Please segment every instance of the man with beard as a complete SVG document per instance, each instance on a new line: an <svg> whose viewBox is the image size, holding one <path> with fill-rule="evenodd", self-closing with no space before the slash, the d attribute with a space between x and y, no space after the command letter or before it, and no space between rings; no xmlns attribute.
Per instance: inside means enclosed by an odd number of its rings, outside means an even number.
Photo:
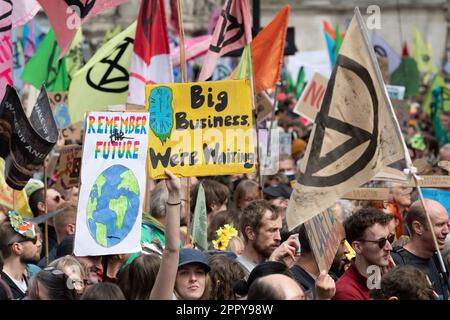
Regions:
<svg viewBox="0 0 450 320"><path fill-rule="evenodd" d="M240 230L244 236L245 245L243 254L236 259L244 268L248 274L252 271L255 266L267 260L276 261L284 260L287 264L296 262L296 253L297 247L295 238L291 236L290 238L281 244L281 240L280 231L282 227L282 221L278 209L265 200L255 200L248 205L243 211L240 221Z"/></svg>
<svg viewBox="0 0 450 320"><path fill-rule="evenodd" d="M333 300L370 300L369 288L372 284L374 270L377 275L381 273L380 268L386 269L394 266L390 253L392 249L391 243L395 240L395 234L390 233L389 228L389 222L393 219L392 215L383 213L381 210L373 208L364 208L359 210L353 215L343 222L347 239L356 253L355 260L336 283L336 293Z"/></svg>
<svg viewBox="0 0 450 320"><path fill-rule="evenodd" d="M411 265L421 270L427 274L431 281L435 290L441 299L447 300L449 297L448 276L445 270L441 270L440 264L435 254L436 250L433 241L432 232L434 232L440 251L444 249L446 237L449 233L449 219L447 211L439 202L429 199L425 199L425 203L434 230L430 230L427 220L426 213L420 200L413 203L406 218L407 225L411 232L410 241L403 247L391 253L392 257L397 265Z"/></svg>
<svg viewBox="0 0 450 320"><path fill-rule="evenodd" d="M39 236L34 230L35 226L29 223L29 228L25 233L22 223L16 224L10 220L3 222L0 226L0 251L3 261L3 267L0 273L1 277L10 288L14 299L24 299L28 286L28 278L26 268L28 263L38 263L42 244ZM0 300L7 300L8 295L4 287L0 286Z"/></svg>

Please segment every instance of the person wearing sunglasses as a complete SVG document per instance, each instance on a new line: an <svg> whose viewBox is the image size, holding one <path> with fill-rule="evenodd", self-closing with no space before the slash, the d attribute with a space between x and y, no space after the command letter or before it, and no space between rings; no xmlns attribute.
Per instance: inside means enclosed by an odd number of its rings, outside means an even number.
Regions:
<svg viewBox="0 0 450 320"><path fill-rule="evenodd" d="M41 242L39 234L35 234L34 237L29 237L21 234L15 230L10 221L5 221L0 226L0 249L3 260L3 267L0 273L2 279L7 283L11 290L13 299L22 299L25 297L28 287L28 275L26 271L27 264L34 264L38 262L41 248ZM0 286L0 300L7 300L8 296L4 288Z"/></svg>
<svg viewBox="0 0 450 320"><path fill-rule="evenodd" d="M427 221L426 213L420 200L418 200L411 205L410 210L405 220L411 235L409 242L403 247L397 249L391 253L394 262L398 265L411 265L421 270L427 274L433 285L434 289L439 296L439 299L448 300L449 296L448 274L446 270L442 270L436 254L436 248L434 244L432 232L434 232L439 250L444 250L449 231L450 221L447 210L439 202L429 199L425 199L425 203L434 230L430 230Z"/></svg>
<svg viewBox="0 0 450 320"><path fill-rule="evenodd" d="M354 214L344 221L344 226L347 240L355 251L356 255L355 260L336 283L336 293L333 300L370 300L370 287L378 285L372 283L374 270L385 271L394 266L390 253L392 249L391 243L395 240L395 234L390 232L389 223L393 218L391 214L387 214L380 210L375 208L364 208L359 210Z"/></svg>
<svg viewBox="0 0 450 320"><path fill-rule="evenodd" d="M40 216L45 215L45 207L44 188L43 183L35 180L31 180L25 187L26 193L27 191L29 205L34 217L35 218ZM57 190L52 188L48 188L46 197L47 201L47 212L51 212L56 210L66 202L61 195ZM51 252L54 247L58 244L56 231L53 224L53 218L48 219L48 251ZM44 235L45 233L45 222L38 225ZM40 258L44 260L45 254L45 242L43 242L43 249Z"/></svg>

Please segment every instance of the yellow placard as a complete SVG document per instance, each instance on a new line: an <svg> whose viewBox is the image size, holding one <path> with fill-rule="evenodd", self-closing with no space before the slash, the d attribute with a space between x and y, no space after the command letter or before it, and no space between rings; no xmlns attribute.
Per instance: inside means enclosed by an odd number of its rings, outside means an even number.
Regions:
<svg viewBox="0 0 450 320"><path fill-rule="evenodd" d="M179 177L235 174L253 172L255 168L256 157L253 142L253 126L251 92L249 80L230 80L192 83L152 85L146 87L146 103L150 113L149 134L149 147L148 160L150 176L154 179L165 178L164 169L166 168Z"/></svg>

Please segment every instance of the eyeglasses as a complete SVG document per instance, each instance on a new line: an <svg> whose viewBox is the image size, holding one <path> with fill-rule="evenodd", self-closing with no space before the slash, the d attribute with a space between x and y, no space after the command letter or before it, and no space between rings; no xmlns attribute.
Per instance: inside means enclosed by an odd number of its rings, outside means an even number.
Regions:
<svg viewBox="0 0 450 320"><path fill-rule="evenodd" d="M7 244L9 245L13 245L15 243L20 243L30 241L34 244L36 244L38 239L37 237L33 237L35 238L30 239L32 238L26 238L16 241L11 241L11 242Z"/></svg>
<svg viewBox="0 0 450 320"><path fill-rule="evenodd" d="M371 240L361 239L357 241L366 242L370 242L377 243L380 249L383 249L386 244L386 243L388 240L391 245L394 242L395 238L395 234L391 234L385 238L383 238L376 240Z"/></svg>

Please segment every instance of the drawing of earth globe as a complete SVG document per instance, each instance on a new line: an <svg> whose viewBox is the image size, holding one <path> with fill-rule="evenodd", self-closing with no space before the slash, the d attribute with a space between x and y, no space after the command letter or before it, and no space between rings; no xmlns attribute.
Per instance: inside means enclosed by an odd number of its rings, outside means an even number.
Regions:
<svg viewBox="0 0 450 320"><path fill-rule="evenodd" d="M62 129L67 128L70 124L70 117L68 108L66 104L59 104L56 108L54 112L54 118L58 129Z"/></svg>
<svg viewBox="0 0 450 320"><path fill-rule="evenodd" d="M87 224L89 232L98 244L104 247L111 247L118 244L125 239L132 229L139 213L140 197L140 190L137 178L130 169L122 165L114 165L104 170L97 178L89 194L87 209Z"/></svg>

